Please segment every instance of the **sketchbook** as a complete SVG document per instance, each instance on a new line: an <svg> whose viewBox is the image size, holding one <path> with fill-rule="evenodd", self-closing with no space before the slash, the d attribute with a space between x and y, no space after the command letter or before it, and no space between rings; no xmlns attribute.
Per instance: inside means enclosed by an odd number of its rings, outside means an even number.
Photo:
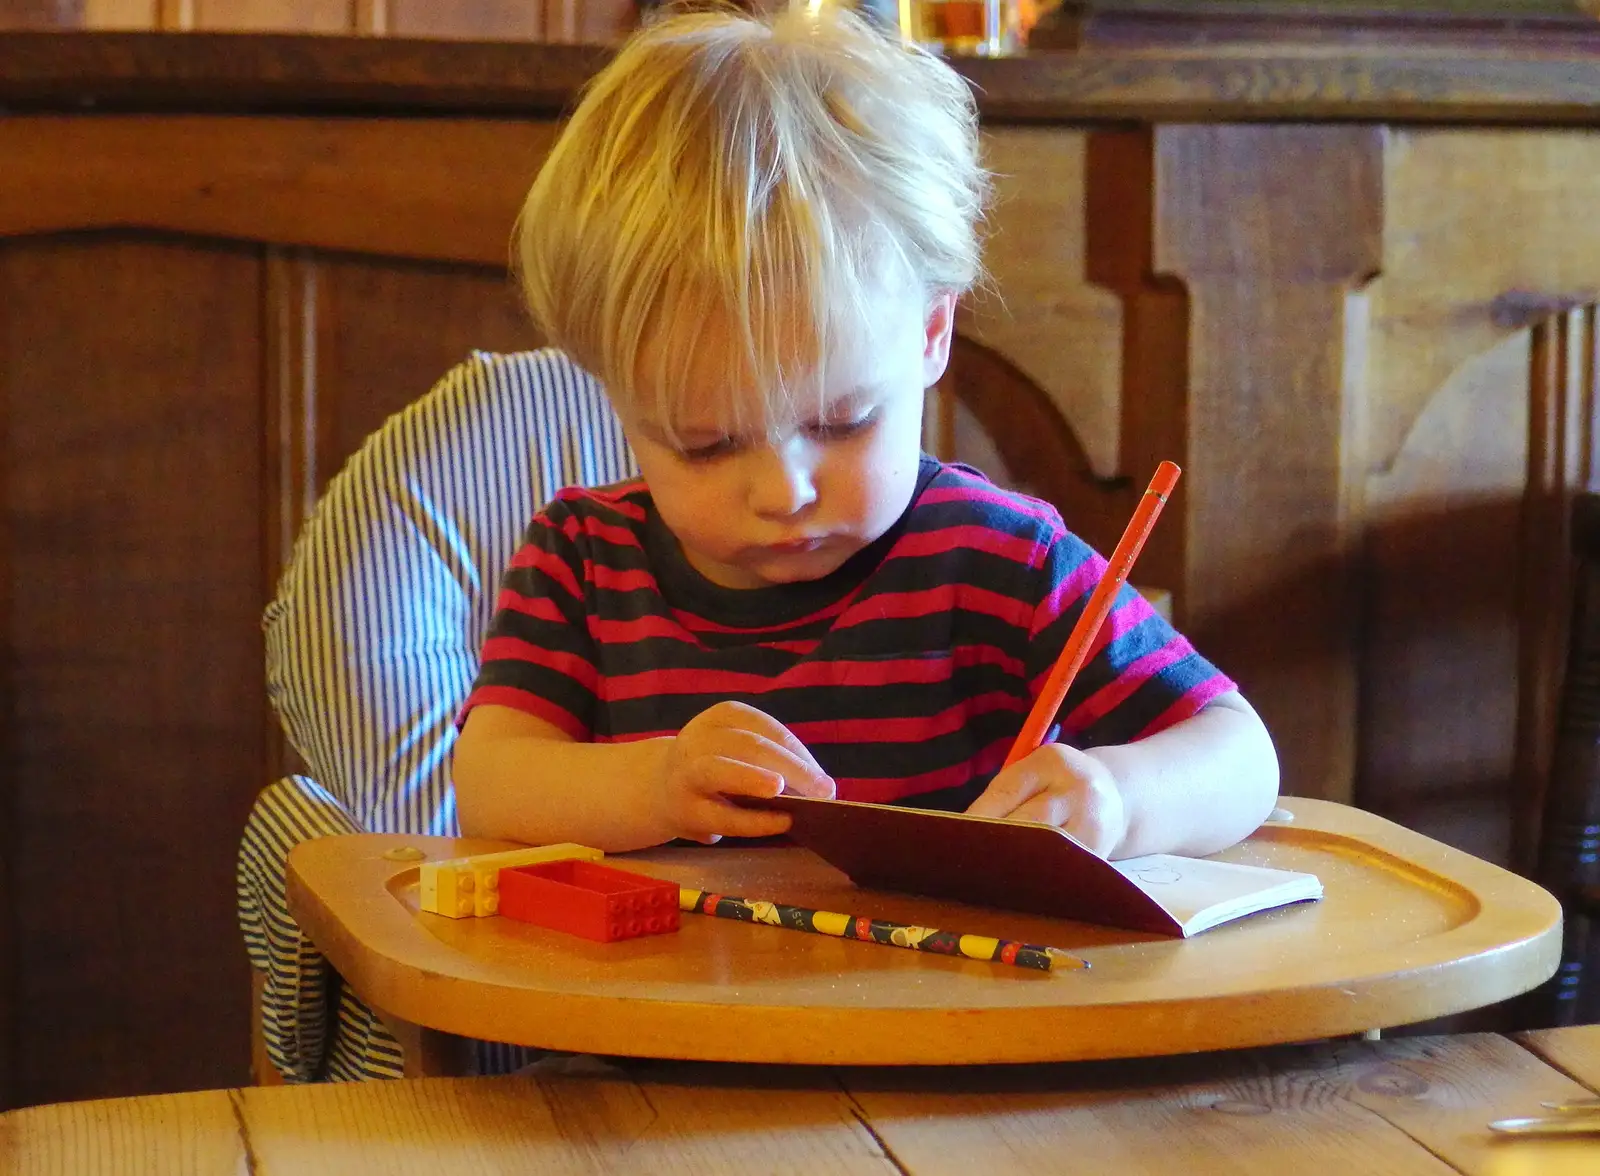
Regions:
<svg viewBox="0 0 1600 1176"><path fill-rule="evenodd" d="M1048 825L884 805L783 795L760 803L793 815L789 837L845 873L858 887L899 891L1183 938L1258 912L1323 897L1321 881L1313 874L1172 855L1151 855L1108 863L1061 829Z"/></svg>

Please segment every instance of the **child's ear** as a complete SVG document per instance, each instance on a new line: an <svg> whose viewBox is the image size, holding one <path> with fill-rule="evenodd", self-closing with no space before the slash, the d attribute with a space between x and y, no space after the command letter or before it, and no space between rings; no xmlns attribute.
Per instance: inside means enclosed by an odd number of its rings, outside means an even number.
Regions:
<svg viewBox="0 0 1600 1176"><path fill-rule="evenodd" d="M925 343L923 359L924 388L930 387L942 377L948 364L954 329L954 318L956 295L950 291L938 291L930 298L925 319Z"/></svg>

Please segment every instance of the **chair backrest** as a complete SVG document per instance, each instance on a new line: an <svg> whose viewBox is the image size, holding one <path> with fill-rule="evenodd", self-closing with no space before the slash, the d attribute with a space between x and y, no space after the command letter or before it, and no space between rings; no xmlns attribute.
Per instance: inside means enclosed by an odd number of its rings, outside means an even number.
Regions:
<svg viewBox="0 0 1600 1176"><path fill-rule="evenodd" d="M316 778L366 830L450 834L457 830L449 767L455 720L476 672L478 651L493 611L498 583L533 513L565 485L605 485L637 472L622 431L598 383L559 352L546 350L508 354L474 353L417 401L387 421L333 479L303 529L265 617L268 693L292 744Z"/></svg>

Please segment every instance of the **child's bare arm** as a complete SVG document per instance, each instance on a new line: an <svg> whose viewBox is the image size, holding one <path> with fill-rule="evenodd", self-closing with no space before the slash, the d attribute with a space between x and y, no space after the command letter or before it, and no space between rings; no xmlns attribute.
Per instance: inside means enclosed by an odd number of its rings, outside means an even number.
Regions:
<svg viewBox="0 0 1600 1176"><path fill-rule="evenodd" d="M726 798L731 795L770 797L786 789L804 795L832 797L834 785L793 733L763 712L739 703L725 701L699 714L676 736L613 744L577 743L553 724L511 708L484 704L471 712L456 746L453 773L463 835L506 838L532 844L572 841L613 852L644 848L681 836L711 842L722 836L768 836L786 831L788 815L741 808Z"/></svg>
<svg viewBox="0 0 1600 1176"><path fill-rule="evenodd" d="M1253 831L1268 815L1276 799L1279 777L1276 753L1270 737L1253 708L1235 691L1218 697L1191 718L1138 742L1079 750L1060 744L1048 744L999 774L968 811L976 815L1043 821L1063 827L1101 854L1118 859L1163 851L1201 857L1235 843Z"/></svg>

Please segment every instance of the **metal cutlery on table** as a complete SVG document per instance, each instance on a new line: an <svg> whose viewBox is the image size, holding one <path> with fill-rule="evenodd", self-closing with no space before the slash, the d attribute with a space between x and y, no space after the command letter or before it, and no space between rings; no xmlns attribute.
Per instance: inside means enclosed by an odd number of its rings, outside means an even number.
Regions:
<svg viewBox="0 0 1600 1176"><path fill-rule="evenodd" d="M1542 1107L1560 1114L1573 1114L1600 1113L1600 1095L1556 1102L1548 1101L1541 1102Z"/></svg>
<svg viewBox="0 0 1600 1176"><path fill-rule="evenodd" d="M1587 1097L1557 1102L1543 1101L1540 1106L1553 1113L1548 1115L1501 1119L1488 1123L1489 1130L1505 1136L1573 1136L1600 1135L1600 1097Z"/></svg>

